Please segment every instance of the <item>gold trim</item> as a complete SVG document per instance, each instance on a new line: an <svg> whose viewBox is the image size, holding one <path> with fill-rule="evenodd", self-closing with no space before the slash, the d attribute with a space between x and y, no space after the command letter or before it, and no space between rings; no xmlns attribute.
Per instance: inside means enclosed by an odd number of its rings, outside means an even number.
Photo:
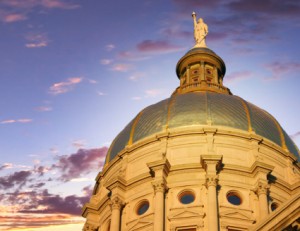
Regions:
<svg viewBox="0 0 300 231"><path fill-rule="evenodd" d="M281 147L284 149L289 151L289 150L286 145L285 138L281 127L277 120L271 115L269 113L265 112L263 112L269 115L276 125L277 128L280 134L281 143Z"/></svg>
<svg viewBox="0 0 300 231"><path fill-rule="evenodd" d="M171 108L174 104L174 102L176 97L177 91L176 91L171 95L168 105L167 119L166 124L166 130L168 130L170 117L171 112Z"/></svg>
<svg viewBox="0 0 300 231"><path fill-rule="evenodd" d="M132 125L130 133L130 137L128 141L127 145L132 145L133 141L133 137L135 129L136 126L140 118L144 111L143 109L136 117Z"/></svg>
<svg viewBox="0 0 300 231"><path fill-rule="evenodd" d="M242 103L246 113L248 124L248 132L253 132L251 121L250 113L249 110L248 105L242 98L238 97Z"/></svg>

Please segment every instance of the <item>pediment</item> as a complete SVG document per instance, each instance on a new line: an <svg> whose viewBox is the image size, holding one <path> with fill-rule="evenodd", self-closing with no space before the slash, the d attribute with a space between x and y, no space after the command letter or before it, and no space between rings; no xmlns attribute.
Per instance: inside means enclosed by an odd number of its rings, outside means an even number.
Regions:
<svg viewBox="0 0 300 231"><path fill-rule="evenodd" d="M184 218L199 217L203 217L204 215L204 213L200 211L198 210L200 209L194 209L188 208L190 209L177 209L176 211L172 211L170 215L168 216L170 220L171 219L177 219Z"/></svg>
<svg viewBox="0 0 300 231"><path fill-rule="evenodd" d="M151 220L151 218L147 216L148 217L143 217L131 222L128 225L129 230L144 230L146 231L147 229L145 227L150 225L151 227L153 223L153 217Z"/></svg>
<svg viewBox="0 0 300 231"><path fill-rule="evenodd" d="M220 217L224 217L240 219L245 220L253 220L253 217L247 213L242 211L236 210L228 210L224 211L220 213Z"/></svg>

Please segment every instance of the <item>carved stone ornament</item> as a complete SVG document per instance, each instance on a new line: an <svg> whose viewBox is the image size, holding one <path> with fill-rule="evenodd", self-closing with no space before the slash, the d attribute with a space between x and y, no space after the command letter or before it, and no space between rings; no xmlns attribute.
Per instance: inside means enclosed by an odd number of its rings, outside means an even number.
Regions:
<svg viewBox="0 0 300 231"><path fill-rule="evenodd" d="M165 182L162 180L158 180L160 181L156 181L152 182L152 185L155 193L159 192L163 192L163 194L166 190L167 189L166 186Z"/></svg>
<svg viewBox="0 0 300 231"><path fill-rule="evenodd" d="M112 198L111 201L111 205L112 209L116 209L120 210L123 204L123 201L117 196L116 196Z"/></svg>
<svg viewBox="0 0 300 231"><path fill-rule="evenodd" d="M255 190L255 191L257 194L258 195L263 194L267 195L268 191L270 187L268 184L262 182L258 182L257 186Z"/></svg>
<svg viewBox="0 0 300 231"><path fill-rule="evenodd" d="M93 225L88 223L87 222L84 226L83 231L97 231L98 230L98 226Z"/></svg>
<svg viewBox="0 0 300 231"><path fill-rule="evenodd" d="M219 177L218 175L214 175L210 176L206 175L206 184L205 182L206 187L214 186L215 188L218 184Z"/></svg>

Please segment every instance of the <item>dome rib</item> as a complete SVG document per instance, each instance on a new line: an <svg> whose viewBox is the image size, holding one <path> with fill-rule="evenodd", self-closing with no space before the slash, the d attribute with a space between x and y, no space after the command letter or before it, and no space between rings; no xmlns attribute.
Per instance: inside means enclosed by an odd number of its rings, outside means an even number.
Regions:
<svg viewBox="0 0 300 231"><path fill-rule="evenodd" d="M246 113L248 124L248 132L253 132L251 121L249 108L247 102L241 98L239 97L238 96L236 97L240 99L240 101L241 101Z"/></svg>

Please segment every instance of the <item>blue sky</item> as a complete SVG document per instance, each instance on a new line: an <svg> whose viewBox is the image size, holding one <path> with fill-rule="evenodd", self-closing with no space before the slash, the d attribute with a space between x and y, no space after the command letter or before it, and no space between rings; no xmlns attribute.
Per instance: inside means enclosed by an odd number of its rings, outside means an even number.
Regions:
<svg viewBox="0 0 300 231"><path fill-rule="evenodd" d="M81 230L80 208L90 195L95 176L102 167L107 149L114 138L138 112L147 106L168 97L179 84L175 71L176 62L194 45L192 14L194 10L208 24L209 30L207 45L225 60L227 71L223 82L235 94L271 113L293 139L296 144L300 146L299 100L300 42L300 5L299 1L259 0L212 1L188 0L145 1L91 0L0 0L0 80L0 137L0 230L19 230L24 227L30 230L59 230L59 226L66 230Z"/></svg>

